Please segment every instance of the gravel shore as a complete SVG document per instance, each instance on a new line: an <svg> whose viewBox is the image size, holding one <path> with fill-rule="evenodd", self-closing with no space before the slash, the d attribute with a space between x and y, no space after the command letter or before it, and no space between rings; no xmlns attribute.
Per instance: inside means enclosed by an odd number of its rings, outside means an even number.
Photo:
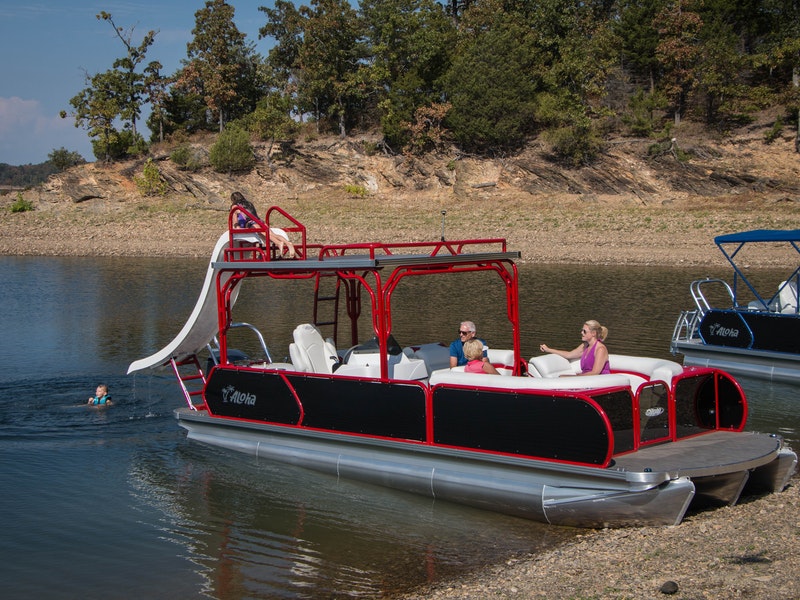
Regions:
<svg viewBox="0 0 800 600"><path fill-rule="evenodd" d="M447 240L471 238L507 238L509 250L520 250L523 262L613 265L725 265L724 260L712 242L715 235L751 229L800 228L800 203L763 195L748 197L736 196L711 199L676 196L657 202L643 203L622 197L552 195L545 197L496 194L484 200L465 202L435 195L413 194L357 199L340 196L309 196L287 198L277 203L306 224L309 243L336 243L360 241L391 241L395 242L439 240L444 225ZM40 203L33 212L15 213L1 209L13 199L0 196L0 255L71 255L207 257L226 224L228 202L187 204L177 200L143 199L136 201L97 199L74 204L67 202ZM780 265L787 255L758 252L750 266ZM262 214L268 205L256 201L257 207Z"/></svg>
<svg viewBox="0 0 800 600"><path fill-rule="evenodd" d="M690 515L678 526L587 531L563 546L535 556L515 558L486 572L423 589L402 597L406 600L526 599L531 598L562 599L646 599L671 597L685 599L719 599L782 600L800 598L800 580L797 575L800 565L800 490L794 478L784 492L756 498L743 498L738 505Z"/></svg>
<svg viewBox="0 0 800 600"><path fill-rule="evenodd" d="M446 211L447 238L505 237L527 262L656 265L724 264L712 241L715 235L754 228L800 228L800 209L796 203L766 197L714 199L675 198L654 204L604 197L520 198L496 196L485 202L460 203L435 197L406 196L389 199L337 199L328 203L297 196L279 204L302 219L309 231L309 241L332 243L357 240L414 241L439 238L442 222L441 211ZM738 505L690 515L679 526L581 532L573 541L546 553L519 557L457 581L437 584L406 595L404 599L636 599L659 598L671 591L676 599L777 599L800 598L800 524L798 480L794 479L785 493L745 499ZM175 202L141 200L137 204L95 199L78 205L65 203L38 206L36 211L15 214L0 209L0 255L73 255L207 257L225 225L226 205L185 206ZM781 265L779 254L755 258L751 266Z"/></svg>

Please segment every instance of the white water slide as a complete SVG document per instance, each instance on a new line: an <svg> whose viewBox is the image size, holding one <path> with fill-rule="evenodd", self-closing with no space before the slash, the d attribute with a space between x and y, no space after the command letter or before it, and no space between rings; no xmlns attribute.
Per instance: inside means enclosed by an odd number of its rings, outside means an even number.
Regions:
<svg viewBox="0 0 800 600"><path fill-rule="evenodd" d="M218 315L217 311L215 277L213 263L223 259L225 250L229 245L229 235L226 231L219 238L212 253L201 292L194 308L185 325L173 340L162 349L148 357L137 360L130 364L127 374L168 364L172 358L179 362L200 351L211 341L218 332ZM235 234L235 240L248 242L264 242L255 234ZM235 302L239 288L236 286L231 299L231 307ZM230 273L222 276L229 277Z"/></svg>

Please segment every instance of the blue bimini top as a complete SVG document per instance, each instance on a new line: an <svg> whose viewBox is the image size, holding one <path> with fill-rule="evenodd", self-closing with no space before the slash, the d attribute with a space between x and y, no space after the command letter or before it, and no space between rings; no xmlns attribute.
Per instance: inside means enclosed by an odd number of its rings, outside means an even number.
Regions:
<svg viewBox="0 0 800 600"><path fill-rule="evenodd" d="M753 230L718 236L713 239L716 244L733 243L766 242L800 242L800 230L769 230L764 229L760 230Z"/></svg>

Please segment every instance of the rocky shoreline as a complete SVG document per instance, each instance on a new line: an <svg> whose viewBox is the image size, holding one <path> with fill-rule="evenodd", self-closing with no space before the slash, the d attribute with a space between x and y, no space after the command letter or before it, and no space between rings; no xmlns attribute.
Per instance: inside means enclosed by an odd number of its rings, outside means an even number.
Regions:
<svg viewBox="0 0 800 600"><path fill-rule="evenodd" d="M512 559L489 570L454 581L433 585L402 596L402 600L499 600L539 598L552 599L619 599L644 600L671 596L676 598L726 600L745 598L752 600L785 600L800 597L800 581L797 576L800 563L800 490L794 478L784 492L756 498L744 498L736 505L690 515L678 526L586 531L564 545L540 554Z"/></svg>

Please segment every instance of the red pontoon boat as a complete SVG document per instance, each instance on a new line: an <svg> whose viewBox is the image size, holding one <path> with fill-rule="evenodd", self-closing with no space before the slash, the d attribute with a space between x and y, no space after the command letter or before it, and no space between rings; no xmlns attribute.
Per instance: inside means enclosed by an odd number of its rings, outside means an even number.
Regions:
<svg viewBox="0 0 800 600"><path fill-rule="evenodd" d="M503 238L409 243L308 244L304 225L280 208L273 207L249 230L229 228L216 245L198 302L184 328L166 348L130 365L129 372L172 365L188 405L175 413L191 439L352 479L555 524L592 527L679 523L692 502L733 505L746 488L779 492L793 473L798 458L776 435L744 432L748 406L742 389L729 374L712 368L683 366L667 360L611 354L612 374L586 377L557 377L575 367L554 354L526 360L520 355L517 252L509 251ZM448 348L435 339L400 346L393 336L392 305L395 291L409 279L488 272L506 292L502 318L510 330L510 349L491 349L489 357L502 375L475 374L449 368ZM286 349L291 361L273 362L261 328L234 320L235 303L245 281L268 278L277 285L305 279L314 283L314 314L296 327ZM251 329L260 341L264 356L254 361L229 347L229 335L241 326ZM275 222L288 223L281 228L298 239L299 260L282 260L266 233ZM333 305L332 318L322 319L322 306Z"/></svg>

